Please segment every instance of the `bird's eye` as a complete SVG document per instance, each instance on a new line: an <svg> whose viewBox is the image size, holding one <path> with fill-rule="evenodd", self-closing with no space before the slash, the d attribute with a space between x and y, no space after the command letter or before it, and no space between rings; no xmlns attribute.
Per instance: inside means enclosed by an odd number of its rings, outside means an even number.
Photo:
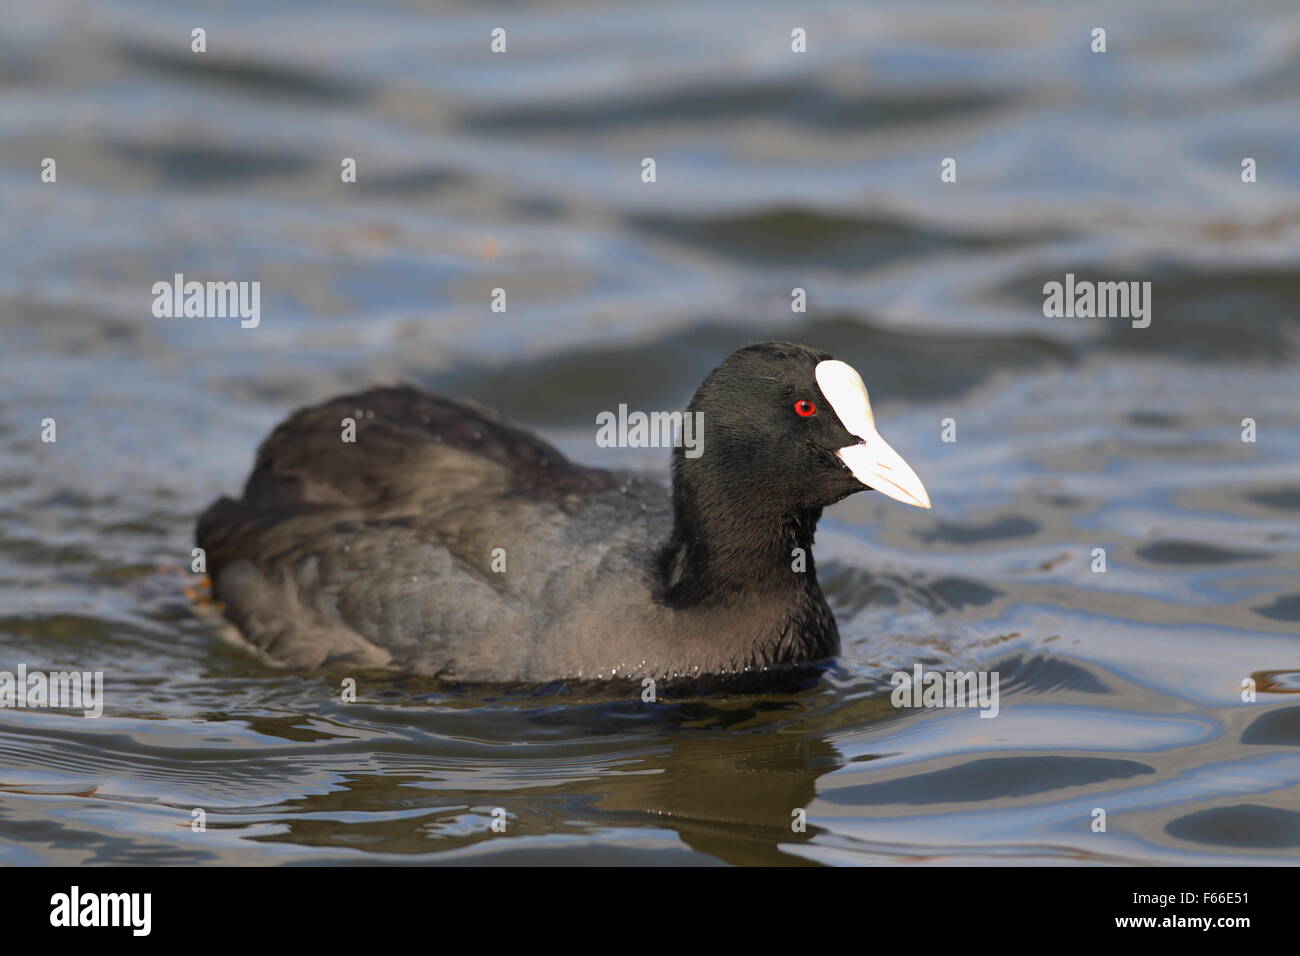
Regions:
<svg viewBox="0 0 1300 956"><path fill-rule="evenodd" d="M816 407L814 403L806 399L802 399L795 402L794 407L797 414L803 417L808 417L816 414Z"/></svg>

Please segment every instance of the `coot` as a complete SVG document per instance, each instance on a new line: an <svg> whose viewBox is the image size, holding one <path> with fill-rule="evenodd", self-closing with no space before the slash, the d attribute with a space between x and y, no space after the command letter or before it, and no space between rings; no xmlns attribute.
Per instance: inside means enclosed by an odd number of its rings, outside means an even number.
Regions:
<svg viewBox="0 0 1300 956"><path fill-rule="evenodd" d="M915 473L878 434L863 381L852 367L820 351L792 343L761 343L734 352L706 377L686 410L703 415L702 450L673 448L671 493L652 480L571 463L550 445L485 408L406 387L376 388L299 411L275 429L262 445L241 499L220 498L199 519L196 539L206 554L215 597L246 640L277 662L294 668L381 667L469 682L540 682L558 679L681 678L783 669L832 657L839 649L836 623L819 586L810 547L822 508L860 490L874 489L908 504L929 508L929 497ZM355 421L354 440L345 442L345 418Z"/></svg>

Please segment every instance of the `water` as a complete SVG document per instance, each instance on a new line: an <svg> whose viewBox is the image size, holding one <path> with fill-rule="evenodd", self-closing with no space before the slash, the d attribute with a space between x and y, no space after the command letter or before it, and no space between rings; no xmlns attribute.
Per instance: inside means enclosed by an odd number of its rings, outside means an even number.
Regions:
<svg viewBox="0 0 1300 956"><path fill-rule="evenodd" d="M0 712L0 861L7 863L575 862L662 863L1297 863L1300 854L1300 240L1300 19L1291 3L1088 3L704 4L220 3L49 1L10 5L0 20L0 338L0 668L104 670L108 703L101 719L11 707ZM863 371L884 433L923 477L936 506L928 513L862 494L827 511L817 557L846 642L838 667L799 695L699 697L661 704L561 687L488 691L366 677L356 703L340 702L336 679L273 672L224 644L187 594L193 519L210 500L241 485L257 443L292 407L398 378L491 403L585 462L667 475L660 451L595 447L593 417L604 408L678 408L707 369L740 343L786 337L827 349ZM892 708L887 678L915 664L999 672L1001 714ZM153 318L151 285L174 275L262 282L262 324ZM1153 281L1153 323L1043 317L1041 286L1065 276ZM493 26L507 27L508 55L487 53ZM808 30L809 54L789 53L791 27ZM341 158L358 159L358 183L339 183ZM1090 53L1089 32L1106 26L1109 53ZM188 52L192 27L208 30L208 53ZM939 162L957 158L958 183L939 183ZM57 159L57 184L38 182L43 157ZM790 312L793 287L808 289L808 314ZM1257 160L1258 183L1240 182L1242 157ZM508 289L508 312L487 309L495 287ZM657 159L657 183L639 181L643 157ZM44 418L57 420L57 444L38 440Z"/></svg>

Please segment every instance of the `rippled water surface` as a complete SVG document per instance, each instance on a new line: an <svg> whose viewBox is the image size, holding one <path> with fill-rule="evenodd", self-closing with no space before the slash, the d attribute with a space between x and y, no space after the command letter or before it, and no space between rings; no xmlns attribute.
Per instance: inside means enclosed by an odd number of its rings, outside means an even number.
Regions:
<svg viewBox="0 0 1300 956"><path fill-rule="evenodd" d="M1123 3L641 4L211 3L46 1L8 5L0 22L0 668L103 670L108 705L97 721L58 711L0 709L0 863L544 862L585 863L1296 863L1300 861L1300 16L1292 3ZM785 337L826 349L863 371L884 432L924 479L936 506L928 513L862 494L826 512L817 557L846 642L842 659L817 685L792 696L704 696L657 704L576 688L488 691L366 676L355 704L339 700L337 679L272 671L225 643L191 598L192 522L209 500L240 487L257 442L290 409L346 389L401 379L493 404L583 461L667 476L661 450L596 448L593 415L604 408L678 408L706 371L735 346ZM151 286L174 275L262 282L262 324L153 318ZM999 672L1001 712L894 709L886 679L915 664ZM1041 286L1064 276L1153 281L1153 323L1043 317ZM358 159L359 182L340 184L341 157ZM507 28L508 54L487 51L494 26ZM1109 52L1090 53L1089 32L1106 26ZM790 53L792 27L808 30L809 53ZM208 30L208 53L189 52L192 27ZM938 182L942 158L957 158L958 182ZM38 181L43 157L57 159L57 184ZM487 309L495 287L509 289L507 313ZM793 287L808 289L808 313L791 313ZM644 156L657 159L657 183L640 182ZM1240 181L1245 156L1257 160L1258 182ZM57 420L57 443L40 442L44 418ZM191 809L206 809L207 832L191 830Z"/></svg>

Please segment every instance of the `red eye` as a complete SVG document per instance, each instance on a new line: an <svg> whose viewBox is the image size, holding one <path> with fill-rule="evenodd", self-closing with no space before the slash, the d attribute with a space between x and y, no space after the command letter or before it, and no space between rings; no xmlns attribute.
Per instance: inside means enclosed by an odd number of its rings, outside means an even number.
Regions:
<svg viewBox="0 0 1300 956"><path fill-rule="evenodd" d="M807 400L799 400L794 403L794 408L797 414L803 417L808 417L816 414L816 408L815 404Z"/></svg>

